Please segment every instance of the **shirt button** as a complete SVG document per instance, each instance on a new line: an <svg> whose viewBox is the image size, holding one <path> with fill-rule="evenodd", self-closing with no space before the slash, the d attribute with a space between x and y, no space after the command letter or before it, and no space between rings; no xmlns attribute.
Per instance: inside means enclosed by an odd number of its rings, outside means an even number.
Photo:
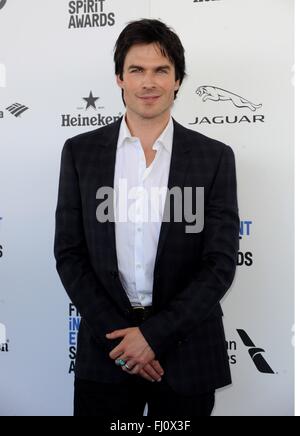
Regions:
<svg viewBox="0 0 300 436"><path fill-rule="evenodd" d="M140 232L143 230L139 227L138 229L137 227L137 231Z"/></svg>
<svg viewBox="0 0 300 436"><path fill-rule="evenodd" d="M141 264L137 264L136 266L138 270L139 269L141 268Z"/></svg>

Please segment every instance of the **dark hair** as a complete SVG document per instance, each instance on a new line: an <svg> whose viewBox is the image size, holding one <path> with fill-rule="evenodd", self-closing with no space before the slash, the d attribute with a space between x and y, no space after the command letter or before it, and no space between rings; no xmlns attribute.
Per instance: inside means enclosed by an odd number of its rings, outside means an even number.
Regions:
<svg viewBox="0 0 300 436"><path fill-rule="evenodd" d="M186 74L185 71L185 64L184 49L180 40L174 31L161 21L153 19L140 19L142 20L130 22L123 30L116 41L114 52L115 74L120 76L121 80L123 80L123 74L125 59L128 52L131 47L136 44L146 44L157 43L163 56L167 57L175 67L175 78L181 84ZM175 99L178 91L175 91Z"/></svg>

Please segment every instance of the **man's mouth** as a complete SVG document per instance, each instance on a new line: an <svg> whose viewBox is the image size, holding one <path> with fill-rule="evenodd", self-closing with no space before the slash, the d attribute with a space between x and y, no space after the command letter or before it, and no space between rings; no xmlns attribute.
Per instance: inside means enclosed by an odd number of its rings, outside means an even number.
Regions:
<svg viewBox="0 0 300 436"><path fill-rule="evenodd" d="M160 96L152 95L148 95L144 96L139 96L140 99L146 102L152 102L157 101L158 98L160 98Z"/></svg>

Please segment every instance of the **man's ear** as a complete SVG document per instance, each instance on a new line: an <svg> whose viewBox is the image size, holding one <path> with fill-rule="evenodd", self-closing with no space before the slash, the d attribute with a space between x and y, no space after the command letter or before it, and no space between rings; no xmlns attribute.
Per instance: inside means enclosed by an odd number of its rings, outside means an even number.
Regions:
<svg viewBox="0 0 300 436"><path fill-rule="evenodd" d="M177 80L175 83L175 91L178 91L180 87L180 80Z"/></svg>
<svg viewBox="0 0 300 436"><path fill-rule="evenodd" d="M118 86L123 89L123 80L121 80L120 75L116 75L116 81Z"/></svg>

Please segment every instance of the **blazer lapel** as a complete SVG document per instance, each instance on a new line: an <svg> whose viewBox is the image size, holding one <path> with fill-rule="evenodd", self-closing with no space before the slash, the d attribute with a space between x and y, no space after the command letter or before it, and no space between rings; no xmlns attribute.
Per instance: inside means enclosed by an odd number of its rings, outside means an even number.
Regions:
<svg viewBox="0 0 300 436"><path fill-rule="evenodd" d="M114 133L112 136L111 141L107 143L102 155L102 164L104 169L103 180L103 186L114 187L114 172L115 170L116 152L119 132L120 124L119 122ZM111 260L112 268L117 269L117 259L115 239L115 225L114 221L108 221L108 235L110 247L112 247L112 253L113 255Z"/></svg>

